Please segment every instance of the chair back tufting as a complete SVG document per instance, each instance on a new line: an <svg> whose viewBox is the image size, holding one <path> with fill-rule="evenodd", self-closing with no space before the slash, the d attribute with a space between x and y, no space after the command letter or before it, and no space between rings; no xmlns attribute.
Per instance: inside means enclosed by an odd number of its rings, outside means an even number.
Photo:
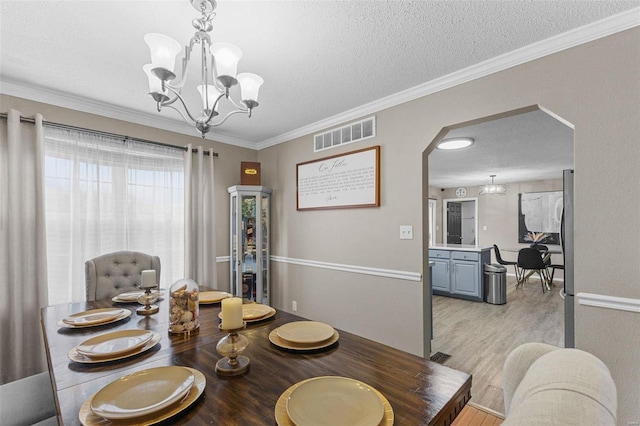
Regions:
<svg viewBox="0 0 640 426"><path fill-rule="evenodd" d="M141 282L141 271L146 270L156 270L156 282L159 283L161 266L159 257L135 251L118 251L96 257L85 262L86 294L86 300L90 301L111 298L125 292L139 290Z"/></svg>

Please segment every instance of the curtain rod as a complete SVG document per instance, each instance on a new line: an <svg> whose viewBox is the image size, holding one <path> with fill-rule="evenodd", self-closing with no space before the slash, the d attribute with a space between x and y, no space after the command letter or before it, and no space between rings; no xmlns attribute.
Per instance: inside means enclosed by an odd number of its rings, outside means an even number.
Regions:
<svg viewBox="0 0 640 426"><path fill-rule="evenodd" d="M122 139L151 144L187 151L189 148L154 141L137 138L101 131L89 129L58 123L51 122L43 120L43 125L46 126L79 131ZM20 116L20 122L35 124L35 119L33 118ZM8 113L0 113L0 118L6 119L8 117ZM214 157L218 157L220 155L216 152L212 152ZM203 151L204 155L209 155L209 151ZM197 149L192 149L192 153L197 153Z"/></svg>

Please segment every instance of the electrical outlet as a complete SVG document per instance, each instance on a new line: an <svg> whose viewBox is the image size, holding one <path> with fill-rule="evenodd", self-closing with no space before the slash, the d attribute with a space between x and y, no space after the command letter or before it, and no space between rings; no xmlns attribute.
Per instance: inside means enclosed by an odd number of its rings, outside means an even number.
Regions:
<svg viewBox="0 0 640 426"><path fill-rule="evenodd" d="M410 225L401 225L400 228L400 239L413 239L413 227Z"/></svg>
<svg viewBox="0 0 640 426"><path fill-rule="evenodd" d="M297 311L297 301L293 300L295 301L292 301L292 309L293 311Z"/></svg>

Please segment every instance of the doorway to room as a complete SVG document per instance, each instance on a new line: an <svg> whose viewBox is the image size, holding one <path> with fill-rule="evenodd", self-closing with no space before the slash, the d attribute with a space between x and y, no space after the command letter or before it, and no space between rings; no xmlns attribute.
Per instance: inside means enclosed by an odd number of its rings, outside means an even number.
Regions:
<svg viewBox="0 0 640 426"><path fill-rule="evenodd" d="M452 221L447 220L447 204L460 205L460 236L454 235L463 245L462 220L474 220L475 241L471 245L482 247L497 244L502 248L514 250L507 253L508 260L516 260L518 247L525 247L518 237L518 223L519 194L538 191L562 190L562 170L573 169L573 126L561 118L537 106L532 106L445 127L429 145L423 154L423 167L428 177L423 193L424 214L435 217L425 217L422 223L429 224L429 235L424 236L430 247L440 244L456 244L451 238ZM442 352L449 357L443 363L448 366L471 373L474 377L472 392L476 403L499 412L505 412L502 397L501 368L508 353L518 345L531 341L545 342L558 346L564 346L565 301L560 297L564 277L554 279L552 290L543 294L540 283L532 279L524 288L515 288L515 277L511 268L507 277L507 303L502 306L441 296L431 296L433 337L429 348L432 355ZM474 150L468 149L464 156L453 152L448 160L439 152L434 155L436 145L442 140L460 136L475 137ZM507 196L492 195L475 197L492 174L498 175L497 181L507 186ZM472 216L463 212L462 203L469 197L476 199L476 213ZM551 170L556 148L560 158L569 154L568 162ZM554 263L562 263L562 254L554 255ZM486 146L497 145L494 151L485 151ZM431 281L425 283L425 291L430 291ZM492 249L492 263L497 263ZM524 158L529 164L519 163ZM495 221L487 216L496 216ZM469 156L474 151L477 156ZM455 180L462 177L468 180Z"/></svg>

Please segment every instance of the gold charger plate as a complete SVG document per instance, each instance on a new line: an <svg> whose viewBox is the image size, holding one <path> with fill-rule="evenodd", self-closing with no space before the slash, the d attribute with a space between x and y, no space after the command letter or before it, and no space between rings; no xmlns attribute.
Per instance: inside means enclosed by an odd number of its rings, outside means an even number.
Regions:
<svg viewBox="0 0 640 426"><path fill-rule="evenodd" d="M305 351L321 349L331 346L339 340L339 333L334 330L334 334L328 339L322 342L315 343L309 344L299 344L290 342L280 338L277 332L277 328L270 332L269 336L269 340L275 345L282 348L287 349L299 351Z"/></svg>
<svg viewBox="0 0 640 426"><path fill-rule="evenodd" d="M90 358L110 358L134 351L142 347L153 338L154 333L147 330L135 330L121 330L105 333L91 338L83 342L75 348L78 353Z"/></svg>
<svg viewBox="0 0 640 426"><path fill-rule="evenodd" d="M281 394L276 403L274 411L276 422L278 426L296 426L289 417L287 413L287 401L295 389L309 381L324 377L337 377L335 376L322 376L304 380L291 386ZM384 395L373 387L369 386L376 394L380 399L384 408L384 415L378 426L393 426L394 422L394 413L391 405Z"/></svg>
<svg viewBox="0 0 640 426"><path fill-rule="evenodd" d="M90 405L91 410L98 416L112 420L126 420L149 416L163 410L184 398L189 392L195 381L194 375L189 369L178 366L164 366L137 371L123 376L101 388L92 398Z"/></svg>
<svg viewBox="0 0 640 426"><path fill-rule="evenodd" d="M286 406L288 416L296 425L315 426L333 426L338 425L361 426L378 426L384 417L384 407L381 400L369 385L360 381L346 377L334 376L324 376L309 380L297 387L288 398Z"/></svg>
<svg viewBox="0 0 640 426"><path fill-rule="evenodd" d="M145 352L156 346L159 341L160 343L162 336L158 333L154 333L153 337L142 347L131 352L112 357L104 358L90 358L85 356L81 354L76 351L76 347L72 348L68 353L69 359L75 362L88 364L109 362L126 358L134 356Z"/></svg>
<svg viewBox="0 0 640 426"><path fill-rule="evenodd" d="M151 425L161 422L178 414L186 409L194 403L203 394L206 384L206 377L198 370L187 367L182 367L192 371L194 378L194 383L186 397L161 411L153 413L147 416L137 418L113 420L106 419L95 414L91 409L91 403L95 395L92 395L81 407L79 413L79 419L82 425L91 426L125 425L129 426L140 425Z"/></svg>
<svg viewBox="0 0 640 426"><path fill-rule="evenodd" d="M133 313L128 309L119 309L124 312L119 315L107 321L102 322L93 324L81 325L74 325L66 323L62 320L59 320L57 324L58 326L67 328L76 329L100 326L112 323L129 317ZM114 308L104 308L111 310Z"/></svg>
<svg viewBox="0 0 640 426"><path fill-rule="evenodd" d="M322 342L330 338L335 331L333 327L325 323L314 321L294 321L283 325L276 329L277 333L280 338L292 343L305 344L309 344Z"/></svg>
<svg viewBox="0 0 640 426"><path fill-rule="evenodd" d="M243 320L249 323L264 320L274 316L276 312L275 308L273 308L267 305L257 304L243 304ZM222 319L222 311L218 315L219 318Z"/></svg>
<svg viewBox="0 0 640 426"><path fill-rule="evenodd" d="M112 302L123 303L138 303L138 297L146 293L143 291L136 291L130 292L122 293L112 298ZM164 296L164 292L156 290L151 292L151 294L156 296L160 298Z"/></svg>
<svg viewBox="0 0 640 426"><path fill-rule="evenodd" d="M72 314L62 319L62 322L69 325L78 327L94 325L110 321L123 313L123 309L119 308L103 308L99 309L94 309Z"/></svg>
<svg viewBox="0 0 640 426"><path fill-rule="evenodd" d="M226 298L232 297L231 293L220 291L205 291L199 293L199 304L212 304L220 302Z"/></svg>

